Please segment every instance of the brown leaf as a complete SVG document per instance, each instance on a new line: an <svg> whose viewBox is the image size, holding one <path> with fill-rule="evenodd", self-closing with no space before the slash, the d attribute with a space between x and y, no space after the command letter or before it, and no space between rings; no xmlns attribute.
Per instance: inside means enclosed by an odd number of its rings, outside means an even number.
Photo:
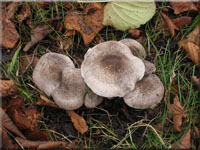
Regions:
<svg viewBox="0 0 200 150"><path fill-rule="evenodd" d="M181 2L170 2L171 6L173 7L174 13L175 14L179 14L185 11L194 10L194 11L198 11L198 9L197 8L191 0L187 0L189 1Z"/></svg>
<svg viewBox="0 0 200 150"><path fill-rule="evenodd" d="M45 37L54 30L51 29L53 28L51 28L47 25L40 25L38 26L34 29L31 31L31 41L28 42L24 48L23 51L26 52L34 45Z"/></svg>
<svg viewBox="0 0 200 150"><path fill-rule="evenodd" d="M198 86L200 87L200 78L197 78L197 76L192 76L192 78L191 78L194 83Z"/></svg>
<svg viewBox="0 0 200 150"><path fill-rule="evenodd" d="M51 7L52 3L50 2L41 1L37 2L33 2L37 5L42 9L45 9L46 6Z"/></svg>
<svg viewBox="0 0 200 150"><path fill-rule="evenodd" d="M195 126L194 127L194 131L197 137L199 137L200 136L200 132L198 128Z"/></svg>
<svg viewBox="0 0 200 150"><path fill-rule="evenodd" d="M18 92L18 88L17 87L13 81L14 80L0 80L0 96L4 97L7 96L12 95Z"/></svg>
<svg viewBox="0 0 200 150"><path fill-rule="evenodd" d="M187 119L189 117L185 114L184 107L181 106L178 95L176 95L174 99L174 100L173 104L170 104L170 102L166 100L165 100L167 104L168 108L168 111L173 119L174 127L174 131L177 132L181 132L182 130L183 119Z"/></svg>
<svg viewBox="0 0 200 150"><path fill-rule="evenodd" d="M37 105L48 106L56 108L61 109L56 103L50 100L46 97L42 95L40 95L41 100L40 98L36 103Z"/></svg>
<svg viewBox="0 0 200 150"><path fill-rule="evenodd" d="M196 45L199 46L200 46L200 22L190 34L188 34L186 38L187 42L191 42Z"/></svg>
<svg viewBox="0 0 200 150"><path fill-rule="evenodd" d="M45 149L49 148L48 149L52 148L65 147L66 145L66 143L62 141L34 141L26 140L16 137L16 138L24 148L34 148L41 149Z"/></svg>
<svg viewBox="0 0 200 150"><path fill-rule="evenodd" d="M1 149L2 148L9 149L7 148L12 149L19 149L19 147L18 146L13 144L13 141L7 133L7 132L0 128L0 131L2 140L1 143L2 141L1 145L2 143L1 147L2 145Z"/></svg>
<svg viewBox="0 0 200 150"><path fill-rule="evenodd" d="M18 18L19 22L21 22L26 19L28 18L32 18L31 13L30 7L29 7L28 3L24 3L26 4L23 4L21 9L18 15L17 16L17 20Z"/></svg>
<svg viewBox="0 0 200 150"><path fill-rule="evenodd" d="M5 9L2 16L4 19L4 17L9 20L15 19L14 18L15 13L18 9L18 7L19 3L17 2L13 2L9 4Z"/></svg>
<svg viewBox="0 0 200 150"><path fill-rule="evenodd" d="M26 55L24 56L19 68L21 69L19 70L24 70L30 65L34 68L39 60L40 59L36 56Z"/></svg>
<svg viewBox="0 0 200 150"><path fill-rule="evenodd" d="M185 50L187 54L187 57L191 59L192 59L192 60L195 64L199 64L200 58L199 60L200 54L199 56L200 51L200 47L195 44L191 42L188 42L184 39L178 42L179 47L183 47Z"/></svg>
<svg viewBox="0 0 200 150"><path fill-rule="evenodd" d="M18 136L24 139L26 139L24 136L18 129L9 117L4 111L4 109L3 111L1 107L0 109L0 114L2 121L2 123L3 127L7 128L9 130L14 133Z"/></svg>
<svg viewBox="0 0 200 150"><path fill-rule="evenodd" d="M63 36L67 37L70 36L76 35L76 31L74 30L70 30L66 32L66 34L65 32Z"/></svg>
<svg viewBox="0 0 200 150"><path fill-rule="evenodd" d="M16 29L15 30L15 26L14 23L9 20L5 18L5 20L4 18L1 22L0 20L0 30L2 31L1 33L2 35L0 37L0 45L4 47L5 48L13 48L15 46L19 39L19 35Z"/></svg>
<svg viewBox="0 0 200 150"><path fill-rule="evenodd" d="M89 3L86 8L83 12L76 10L69 11L65 19L65 28L69 30L74 30L79 31L84 41L84 43L87 47L88 46L90 42L91 42L99 31L104 27L102 23L103 19L103 10L104 12L103 6L99 3Z"/></svg>
<svg viewBox="0 0 200 150"><path fill-rule="evenodd" d="M142 32L141 30L137 29L131 29L127 32L129 32L134 39L135 39L139 38Z"/></svg>
<svg viewBox="0 0 200 150"><path fill-rule="evenodd" d="M82 134L84 134L86 131L87 133L88 127L83 117L79 116L78 114L71 110L67 110L67 112L71 119L73 123L76 130L77 130Z"/></svg>
<svg viewBox="0 0 200 150"><path fill-rule="evenodd" d="M172 149L191 149L192 148L191 139L191 129L189 129L181 139L179 142L172 144Z"/></svg>
<svg viewBox="0 0 200 150"><path fill-rule="evenodd" d="M178 18L172 19L172 20L175 25L179 28L180 27L185 26L190 24L192 20L192 17L187 16L183 16ZM169 30L167 23L164 21L162 19L158 25L158 29L161 30L165 30L163 31L168 30Z"/></svg>
<svg viewBox="0 0 200 150"><path fill-rule="evenodd" d="M161 13L162 16L166 22L170 31L171 35L174 37L175 34L175 30L179 30L179 29L169 17L163 13Z"/></svg>
<svg viewBox="0 0 200 150"><path fill-rule="evenodd" d="M29 131L31 130L27 130L23 132L26 137L28 140L39 141L49 141L50 139L48 132L44 130L37 130Z"/></svg>

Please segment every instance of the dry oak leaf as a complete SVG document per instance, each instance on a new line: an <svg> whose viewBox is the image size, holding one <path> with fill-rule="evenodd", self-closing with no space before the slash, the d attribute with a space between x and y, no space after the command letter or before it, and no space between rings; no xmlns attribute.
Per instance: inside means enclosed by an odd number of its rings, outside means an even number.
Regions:
<svg viewBox="0 0 200 150"><path fill-rule="evenodd" d="M162 16L166 22L170 31L171 35L174 37L175 34L175 30L179 30L179 29L169 17L163 13L161 13Z"/></svg>
<svg viewBox="0 0 200 150"><path fill-rule="evenodd" d="M174 101L173 104L170 104L169 101L166 102L168 107L168 112L173 116L171 116L173 119L174 127L174 131L177 132L181 132L182 130L183 119L188 119L188 117L185 113L184 107L182 106L181 106L178 95L175 95Z"/></svg>
<svg viewBox="0 0 200 150"><path fill-rule="evenodd" d="M5 18L6 19L1 20L0 23L0 31L2 31L1 33L2 35L0 37L0 45L4 47L5 48L13 48L15 46L19 39L19 35L15 27L14 23L9 20Z"/></svg>
<svg viewBox="0 0 200 150"><path fill-rule="evenodd" d="M35 29L31 30L31 41L28 42L25 46L23 50L25 52L26 52L34 45L45 37L54 30L48 25L38 25Z"/></svg>
<svg viewBox="0 0 200 150"><path fill-rule="evenodd" d="M178 18L172 19L172 20L175 25L179 28L179 27L189 25L191 23L192 19L192 17L187 16L183 16ZM161 30L165 30L163 31L168 30L169 30L167 23L163 20L162 19L158 25L158 29Z"/></svg>
<svg viewBox="0 0 200 150"><path fill-rule="evenodd" d="M17 20L18 18L19 22L21 22L26 19L28 18L32 18L32 16L30 8L28 3L24 3L26 4L23 4L21 9L18 15L17 16Z"/></svg>
<svg viewBox="0 0 200 150"><path fill-rule="evenodd" d="M85 45L88 46L89 44L94 38L99 31L103 29L104 25L102 23L103 19L103 15L104 7L99 3L89 3L84 11L73 10L69 11L65 19L65 28L69 30L74 30L79 31L83 39Z"/></svg>
<svg viewBox="0 0 200 150"><path fill-rule="evenodd" d="M18 88L17 87L13 81L14 80L0 80L0 96L2 96L3 97L12 95L18 92Z"/></svg>
<svg viewBox="0 0 200 150"><path fill-rule="evenodd" d="M171 6L173 7L174 13L175 14L179 14L185 11L193 10L194 11L198 11L198 9L191 0L184 1L184 0L181 2L170 2Z"/></svg>
<svg viewBox="0 0 200 150"><path fill-rule="evenodd" d="M7 114L6 114L2 108L0 108L0 115L2 123L2 126L6 128L18 136L24 139L26 139L24 136L18 129Z"/></svg>
<svg viewBox="0 0 200 150"><path fill-rule="evenodd" d="M191 129L189 129L181 139L179 142L172 144L172 149L191 149L192 148L191 139Z"/></svg>
<svg viewBox="0 0 200 150"><path fill-rule="evenodd" d="M66 143L62 141L35 141L25 140L18 137L16 137L16 141L17 139L19 143L25 148L29 148L44 149L57 148L61 147L65 147L66 145Z"/></svg>
<svg viewBox="0 0 200 150"><path fill-rule="evenodd" d="M71 119L73 123L76 130L77 130L82 134L83 134L88 131L88 127L83 117L79 116L78 114L71 110L67 110L67 112Z"/></svg>

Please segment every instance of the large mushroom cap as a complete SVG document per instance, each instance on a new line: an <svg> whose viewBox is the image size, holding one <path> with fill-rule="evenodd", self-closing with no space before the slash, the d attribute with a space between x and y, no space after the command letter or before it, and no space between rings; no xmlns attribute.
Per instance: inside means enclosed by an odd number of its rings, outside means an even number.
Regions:
<svg viewBox="0 0 200 150"><path fill-rule="evenodd" d="M89 88L98 95L105 97L122 97L130 91L134 90L135 83L143 78L145 69L144 64L139 58L133 56L129 48L125 45L119 42L113 41L107 41L109 42L104 42L97 45L90 50L86 55L81 67L81 74Z"/></svg>
<svg viewBox="0 0 200 150"><path fill-rule="evenodd" d="M46 95L50 96L51 94L55 89L55 88L59 86L61 80L62 72L63 68L67 67L71 68L75 68L75 67L71 59L67 56L55 53L48 53L44 55L43 55L38 62L35 67L33 73L33 80L34 82L40 90L42 90Z"/></svg>
<svg viewBox="0 0 200 150"><path fill-rule="evenodd" d="M145 58L146 56L146 52L144 48L140 43L135 40L128 38L118 41L124 44L129 47L133 55L138 57L141 58Z"/></svg>
<svg viewBox="0 0 200 150"><path fill-rule="evenodd" d="M63 70L62 77L62 81L59 87L55 89L55 90L52 94L52 96L56 104L60 107L67 110L72 110L80 108L83 105L85 93L86 93L87 87L81 75L80 69L74 69L66 68Z"/></svg>
<svg viewBox="0 0 200 150"><path fill-rule="evenodd" d="M156 75L152 74L145 77L140 81L137 83L135 89L126 95L125 94L124 101L127 105L131 107L140 109L153 108L158 104L159 104L162 99L162 98L164 94L164 87L162 83L158 77Z"/></svg>
<svg viewBox="0 0 200 150"><path fill-rule="evenodd" d="M88 108L94 108L100 104L101 102L102 104L103 98L103 97L97 95L90 90L89 90L87 94L85 96L84 105Z"/></svg>

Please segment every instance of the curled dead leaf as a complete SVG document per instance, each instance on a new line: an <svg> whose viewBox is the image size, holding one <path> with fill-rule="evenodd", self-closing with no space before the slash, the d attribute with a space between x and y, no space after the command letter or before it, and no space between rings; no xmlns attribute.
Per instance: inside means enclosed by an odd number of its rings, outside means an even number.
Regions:
<svg viewBox="0 0 200 150"><path fill-rule="evenodd" d="M102 23L103 19L103 6L99 3L91 3L87 5L86 9L82 12L77 10L73 10L69 11L65 19L65 28L69 30L74 30L79 31L84 41L84 43L87 47L89 44L94 38L99 31L104 27Z"/></svg>
<svg viewBox="0 0 200 150"><path fill-rule="evenodd" d="M173 8L174 12L174 14L179 14L185 11L193 10L194 11L198 11L198 9L191 0L186 0L188 1L176 2L170 2L170 3Z"/></svg>
<svg viewBox="0 0 200 150"><path fill-rule="evenodd" d="M166 22L170 31L171 35L174 37L175 34L175 30L179 30L179 29L169 17L163 13L161 13L162 16Z"/></svg>
<svg viewBox="0 0 200 150"><path fill-rule="evenodd" d="M79 116L78 114L71 110L67 110L67 112L71 119L74 125L75 129L81 133L82 134L84 134L86 131L87 133L88 127L83 117Z"/></svg>
<svg viewBox="0 0 200 150"><path fill-rule="evenodd" d="M47 25L40 25L36 27L36 28L31 31L31 41L28 42L25 46L23 50L25 52L26 52L34 45L45 37L50 33L53 31L51 27Z"/></svg>
<svg viewBox="0 0 200 150"><path fill-rule="evenodd" d="M191 149L192 148L191 139L191 129L189 129L181 139L179 142L172 144L172 149Z"/></svg>
<svg viewBox="0 0 200 150"><path fill-rule="evenodd" d="M14 80L0 80L0 96L2 96L3 97L12 95L18 92L18 88L17 87L13 81Z"/></svg>
<svg viewBox="0 0 200 150"><path fill-rule="evenodd" d="M28 18L32 18L31 11L28 3L24 3L26 4L23 4L21 9L18 15L17 16L18 21L19 19L19 22L21 22L26 19Z"/></svg>
<svg viewBox="0 0 200 150"><path fill-rule="evenodd" d="M17 2L13 2L9 4L8 5L5 9L3 13L2 17L6 17L5 18L10 20L14 19L15 12L19 9L18 8L19 3Z"/></svg>

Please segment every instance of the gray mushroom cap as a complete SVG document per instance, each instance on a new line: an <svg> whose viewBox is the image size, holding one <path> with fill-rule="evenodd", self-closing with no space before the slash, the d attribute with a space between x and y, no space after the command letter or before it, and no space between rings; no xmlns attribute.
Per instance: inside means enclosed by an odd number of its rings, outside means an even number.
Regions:
<svg viewBox="0 0 200 150"><path fill-rule="evenodd" d="M144 48L140 43L135 40L128 38L118 41L128 46L130 49L133 55L138 57L141 58L145 58L146 56L146 52Z"/></svg>
<svg viewBox="0 0 200 150"><path fill-rule="evenodd" d="M135 83L143 78L145 70L144 63L137 57L133 56L129 48L125 45L119 42L113 41L108 41L99 44L94 47L88 51L85 56L86 56L82 64L81 69L81 74L85 82L91 90L95 93L100 96L107 97L122 97L135 88Z"/></svg>
<svg viewBox="0 0 200 150"><path fill-rule="evenodd" d="M103 102L103 97L97 95L90 90L89 90L87 94L85 96L84 105L88 108L94 108Z"/></svg>
<svg viewBox="0 0 200 150"><path fill-rule="evenodd" d="M135 89L126 95L124 97L124 101L127 105L131 107L140 109L153 108L160 103L163 97L164 93L164 87L162 83L158 77L156 75L152 74L145 77L140 81L137 83Z"/></svg>
<svg viewBox="0 0 200 150"><path fill-rule="evenodd" d="M75 67L71 59L67 56L55 53L48 53L44 55L43 55L38 62L35 67L33 73L33 81L37 86L39 89L43 91L46 95L50 96L53 91L58 87L61 81L62 71L65 68L75 68Z"/></svg>
<svg viewBox="0 0 200 150"><path fill-rule="evenodd" d="M144 59L146 56L146 52L144 48L140 43L133 39L125 38L127 39L125 39L118 41L124 44L129 47L133 55L140 58L143 62L145 66L145 76L150 74L156 71L156 68L154 64L148 61L144 60Z"/></svg>
<svg viewBox="0 0 200 150"><path fill-rule="evenodd" d="M87 87L82 77L81 76L80 69L72 68L73 69L68 68L64 68L62 75L62 81L60 85L53 91L52 96L56 104L60 107L67 110L72 110L80 108L83 105L84 101L84 97L86 93L87 89Z"/></svg>

